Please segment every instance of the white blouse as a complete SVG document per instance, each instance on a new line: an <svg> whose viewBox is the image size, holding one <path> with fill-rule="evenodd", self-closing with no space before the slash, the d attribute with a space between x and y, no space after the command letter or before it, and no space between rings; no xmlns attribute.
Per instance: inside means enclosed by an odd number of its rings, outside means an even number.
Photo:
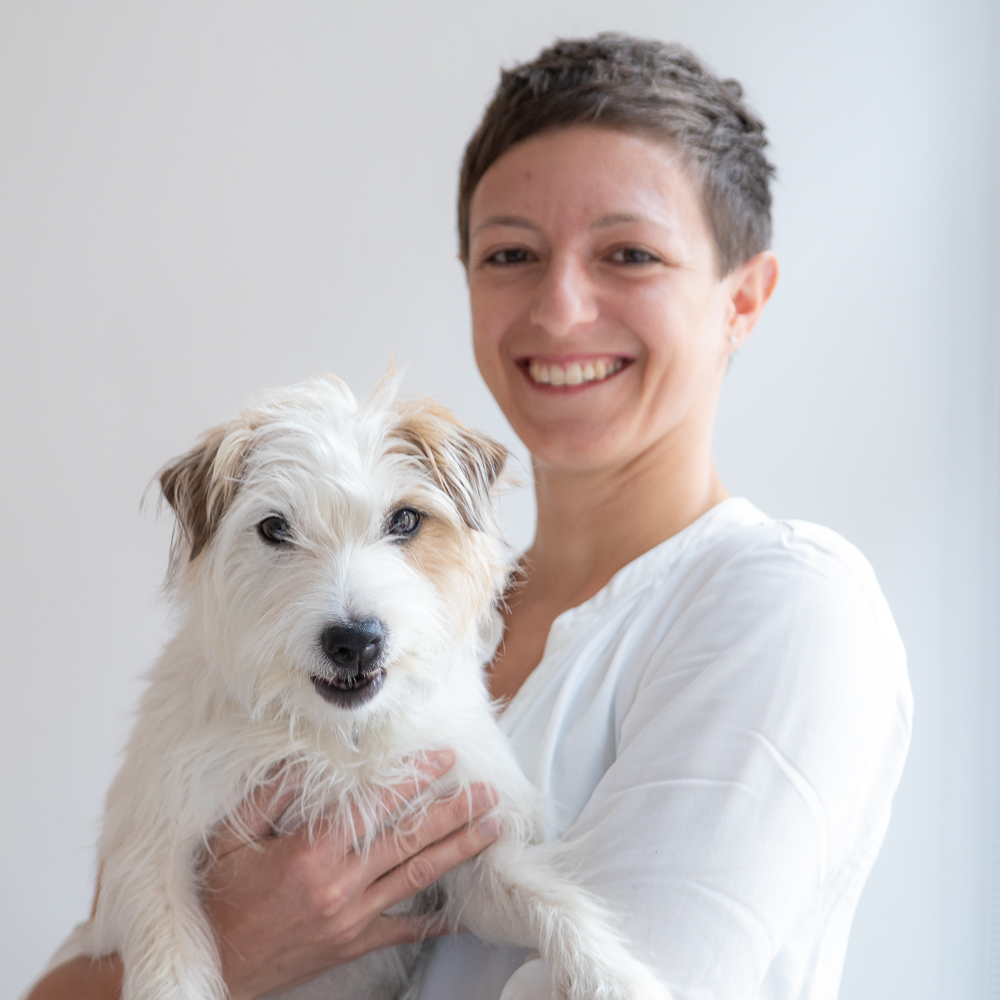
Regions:
<svg viewBox="0 0 1000 1000"><path fill-rule="evenodd" d="M742 498L725 500L681 532L624 567L597 596L559 616L552 626L542 659L500 718L524 769L545 795L547 837L575 840L584 883L612 903L638 953L659 972L677 1000L832 1000L837 992L851 920L864 883L882 841L910 738L912 700L900 638L870 566L855 548L828 529L801 522L771 520ZM550 1000L551 985L545 963L518 948L492 947L468 935L438 942L424 979L421 1000L528 1000Z"/></svg>

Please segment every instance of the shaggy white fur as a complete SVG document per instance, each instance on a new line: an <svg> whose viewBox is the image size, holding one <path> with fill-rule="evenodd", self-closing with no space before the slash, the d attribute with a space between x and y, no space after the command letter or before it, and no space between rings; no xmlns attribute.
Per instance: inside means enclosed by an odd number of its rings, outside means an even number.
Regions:
<svg viewBox="0 0 1000 1000"><path fill-rule="evenodd" d="M498 604L512 566L495 520L492 501L506 456L502 446L459 425L447 412L426 401L398 402L391 378L362 406L337 379L319 379L261 395L240 417L207 433L198 446L162 471L161 486L178 519L169 583L180 614L180 628L153 669L121 771L110 789L99 847L100 887L93 918L74 933L55 959L120 952L125 966L124 1000L222 1000L226 994L213 937L200 907L198 874L212 830L277 770L293 764L302 789L293 812L295 823L318 824L330 816L360 815L366 828L342 831L360 849L378 828L376 805L386 791L412 775L422 752L450 746L457 754L456 767L420 801L483 780L499 789L503 835L492 847L439 882L445 916L486 939L535 947L549 961L560 995L578 1000L653 1000L667 993L647 968L632 957L600 903L573 883L561 844L537 844L537 794L523 775L495 720L481 668L499 640ZM382 999L412 992L420 947L383 950L330 971L300 995Z"/></svg>

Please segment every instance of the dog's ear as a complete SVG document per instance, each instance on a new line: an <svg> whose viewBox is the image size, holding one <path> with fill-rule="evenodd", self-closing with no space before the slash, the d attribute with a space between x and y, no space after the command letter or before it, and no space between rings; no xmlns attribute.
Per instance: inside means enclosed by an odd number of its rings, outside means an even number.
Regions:
<svg viewBox="0 0 1000 1000"><path fill-rule="evenodd" d="M232 433L232 425L221 425L206 432L195 448L174 460L160 471L159 480L163 496L176 514L178 531L171 562L177 563L185 556L192 561L207 546L236 493L245 454L241 435Z"/></svg>
<svg viewBox="0 0 1000 1000"><path fill-rule="evenodd" d="M406 451L419 457L442 489L453 501L466 525L478 531L484 528L490 515L493 490L505 465L509 453L504 446L485 435L465 427L446 409L426 400L397 404L402 419L396 433L407 445Z"/></svg>

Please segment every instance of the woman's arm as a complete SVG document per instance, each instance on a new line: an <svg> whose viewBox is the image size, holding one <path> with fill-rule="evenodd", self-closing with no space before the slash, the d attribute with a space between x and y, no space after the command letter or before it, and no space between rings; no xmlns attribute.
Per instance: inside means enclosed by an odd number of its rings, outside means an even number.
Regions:
<svg viewBox="0 0 1000 1000"><path fill-rule="evenodd" d="M271 828L289 803L289 796L268 802L265 790L244 804L241 818L259 839L251 846L225 826L215 835L210 848L214 860L206 873L205 909L219 944L223 973L232 1000L248 1000L302 984L328 969L382 947L413 941L449 930L421 917L387 917L384 912L435 881L447 871L478 853L500 835L495 819L479 820L497 801L488 786L472 786L471 801L464 796L440 800L427 809L418 827L406 836L385 835L363 856L344 848L340 839L328 833L311 840L305 828L285 837L272 836ZM117 955L94 961L81 955L49 972L24 1000L119 1000L123 970ZM387 804L410 798L446 772L455 761L449 752L430 760L423 779L386 795Z"/></svg>
<svg viewBox="0 0 1000 1000"><path fill-rule="evenodd" d="M841 555L790 534L777 545L732 558L702 585L651 653L643 669L619 689L616 757L566 836L579 839L580 864L587 884L625 914L626 932L678 996L725 998L756 996L766 978L785 984L813 981L834 993L853 908L882 838L909 740L910 698L902 646L874 580L857 556Z"/></svg>
<svg viewBox="0 0 1000 1000"><path fill-rule="evenodd" d="M566 659L549 664L550 685L537 685L538 717L524 712L512 725L523 752L546 762L539 781L550 789L550 824L570 842L581 879L621 915L624 933L678 999L835 994L854 905L881 841L909 740L910 697L901 642L869 568L855 552L820 529L776 527L732 538L728 548L677 570L678 585L649 588L642 603L628 603L622 621L605 611L589 623L580 615L553 643ZM537 1000L548 996L547 970L538 961L525 966L509 980L502 1000Z"/></svg>
<svg viewBox="0 0 1000 1000"><path fill-rule="evenodd" d="M52 970L37 984L24 1000L118 1000L121 994L122 970L121 963L116 955L94 961L85 956L80 956Z"/></svg>

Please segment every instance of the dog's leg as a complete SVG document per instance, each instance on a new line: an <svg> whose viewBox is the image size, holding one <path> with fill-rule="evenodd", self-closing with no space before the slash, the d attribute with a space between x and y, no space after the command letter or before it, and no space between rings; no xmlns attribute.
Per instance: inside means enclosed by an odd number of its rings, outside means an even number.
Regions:
<svg viewBox="0 0 1000 1000"><path fill-rule="evenodd" d="M224 1000L228 993L221 976L217 947L201 906L195 875L195 844L147 845L145 851L135 845L104 860L101 889L94 919L90 945L96 953L120 952L124 967L122 1000Z"/></svg>
<svg viewBox="0 0 1000 1000"><path fill-rule="evenodd" d="M553 860L554 845L520 847L501 841L448 878L449 916L486 940L511 943L537 948L550 965L559 997L571 1000L669 1000L668 992L650 969L634 957L598 900L558 872Z"/></svg>

